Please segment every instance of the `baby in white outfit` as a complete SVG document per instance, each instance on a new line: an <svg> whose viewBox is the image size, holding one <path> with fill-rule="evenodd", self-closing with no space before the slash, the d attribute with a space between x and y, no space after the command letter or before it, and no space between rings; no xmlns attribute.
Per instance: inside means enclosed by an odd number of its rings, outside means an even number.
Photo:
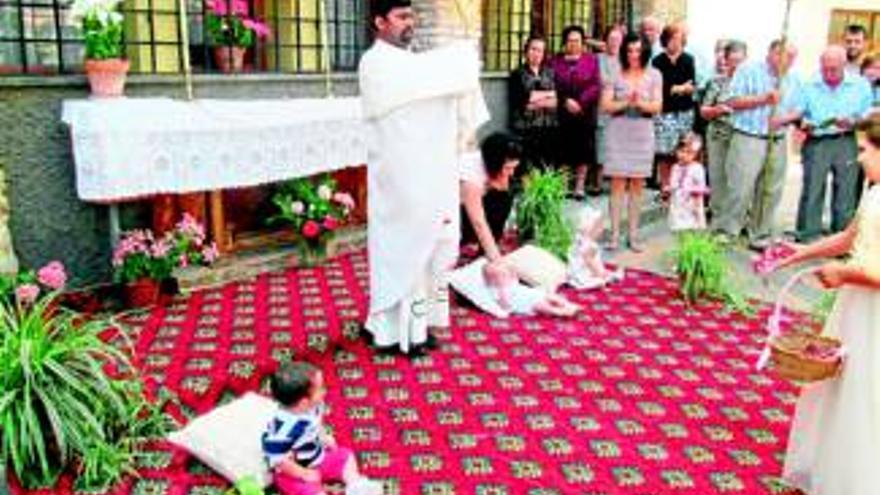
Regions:
<svg viewBox="0 0 880 495"><path fill-rule="evenodd" d="M570 249L568 263L568 275L567 284L576 289L592 289L601 287L624 278L624 273L622 269L612 271L606 268L602 259L602 250L598 241L603 232L603 224L601 212L586 205L580 213L577 235L575 241Z"/></svg>

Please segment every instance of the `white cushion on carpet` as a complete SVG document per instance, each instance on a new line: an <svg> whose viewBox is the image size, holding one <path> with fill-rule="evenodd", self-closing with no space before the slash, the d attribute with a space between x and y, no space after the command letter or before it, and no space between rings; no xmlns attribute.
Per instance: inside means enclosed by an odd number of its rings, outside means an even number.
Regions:
<svg viewBox="0 0 880 495"><path fill-rule="evenodd" d="M233 483L247 476L252 476L265 488L271 483L272 479L262 453L261 436L278 407L275 402L264 396L250 392L231 402L193 420L184 429L169 434L169 440L187 451L228 480Z"/></svg>
<svg viewBox="0 0 880 495"><path fill-rule="evenodd" d="M483 268L487 262L486 258L482 257L465 266L457 269L450 274L449 281L451 287L473 303L481 310L494 316L500 318L507 318L510 313L501 307L486 283L483 274Z"/></svg>
<svg viewBox="0 0 880 495"><path fill-rule="evenodd" d="M520 280L529 285L542 288L546 293L555 293L559 287L567 280L567 268L564 262L548 251L536 246L527 244L504 256L503 259L514 269Z"/></svg>

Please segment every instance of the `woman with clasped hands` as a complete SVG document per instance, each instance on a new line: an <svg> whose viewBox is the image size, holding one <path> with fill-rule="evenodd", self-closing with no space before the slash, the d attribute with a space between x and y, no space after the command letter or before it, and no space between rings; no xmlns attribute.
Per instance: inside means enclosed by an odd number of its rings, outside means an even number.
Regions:
<svg viewBox="0 0 880 495"><path fill-rule="evenodd" d="M662 75L650 65L650 44L635 33L626 35L620 52L621 72L614 80L605 85L601 100L601 110L611 116L606 132L606 156L605 173L611 180L611 198L610 202L611 234L608 248L614 250L620 246L620 225L623 206L627 201L629 234L627 243L632 251L641 252L644 248L638 234L640 209L645 179L651 176L654 155L655 141L653 117L662 110Z"/></svg>

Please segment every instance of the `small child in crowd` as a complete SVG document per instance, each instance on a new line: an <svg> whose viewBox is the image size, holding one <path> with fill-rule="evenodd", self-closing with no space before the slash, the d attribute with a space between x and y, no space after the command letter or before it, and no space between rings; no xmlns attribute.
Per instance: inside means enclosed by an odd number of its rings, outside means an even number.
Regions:
<svg viewBox="0 0 880 495"><path fill-rule="evenodd" d="M622 269L611 271L605 265L602 258L602 251L599 241L603 233L604 228L602 216L599 210L587 206L581 210L576 238L570 250L568 264L567 285L579 290L599 288L623 279L624 273Z"/></svg>
<svg viewBox="0 0 880 495"><path fill-rule="evenodd" d="M483 277L488 289L502 309L514 314L527 315L543 314L560 317L572 317L582 308L558 294L546 292L542 289L530 287L520 282L515 272L510 267L503 263L486 263L484 258L476 263L485 263L482 267Z"/></svg>
<svg viewBox="0 0 880 495"><path fill-rule="evenodd" d="M280 407L261 438L263 450L273 474L274 482L281 495L324 495L323 481L344 481L347 495L383 495L382 485L361 475L358 470L355 456L351 450L338 446L333 438L325 430L323 424L325 388L322 372L312 365L302 362L293 362L281 366L271 378L271 392Z"/></svg>
<svg viewBox="0 0 880 495"><path fill-rule="evenodd" d="M670 229L674 232L678 232L690 230L705 230L707 225L705 207L705 199L709 192L707 185L705 169L697 159L701 148L701 140L693 133L688 133L681 137L675 150L677 162L672 168L669 185L670 201L668 217Z"/></svg>

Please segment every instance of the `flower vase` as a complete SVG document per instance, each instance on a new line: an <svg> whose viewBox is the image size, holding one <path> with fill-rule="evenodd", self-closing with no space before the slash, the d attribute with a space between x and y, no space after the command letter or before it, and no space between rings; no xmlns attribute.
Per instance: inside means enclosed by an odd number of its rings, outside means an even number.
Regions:
<svg viewBox="0 0 880 495"><path fill-rule="evenodd" d="M222 73L226 73L241 72L243 68L246 48L235 46L218 46L214 48L214 55L215 63Z"/></svg>
<svg viewBox="0 0 880 495"><path fill-rule="evenodd" d="M128 60L118 58L114 59L86 59L84 67L91 89L92 96L101 98L122 96L126 79L126 75L129 69L130 63Z"/></svg>
<svg viewBox="0 0 880 495"><path fill-rule="evenodd" d="M161 286L160 281L149 278L143 278L130 283L125 286L125 297L127 305L134 308L141 308L153 305L157 303L159 299Z"/></svg>
<svg viewBox="0 0 880 495"><path fill-rule="evenodd" d="M298 259L297 259L299 266L308 267L313 267L321 264L326 257L326 241L322 239L317 239L315 240L304 240L299 243L298 250Z"/></svg>

